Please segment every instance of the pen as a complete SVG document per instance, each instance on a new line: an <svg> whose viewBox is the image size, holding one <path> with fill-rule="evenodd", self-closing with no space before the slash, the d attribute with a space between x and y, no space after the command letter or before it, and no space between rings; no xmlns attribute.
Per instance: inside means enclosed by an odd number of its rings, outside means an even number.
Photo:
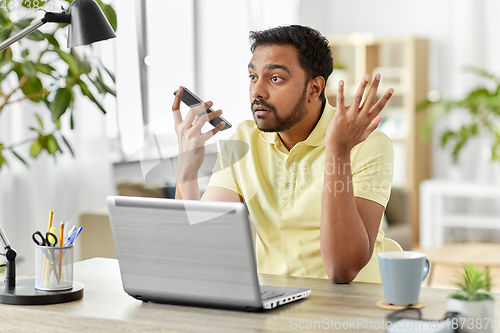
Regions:
<svg viewBox="0 0 500 333"><path fill-rule="evenodd" d="M65 232L64 239L67 239L70 235L71 230L75 227L73 226L71 226L72 218L68 219L64 222L65 228Z"/></svg>
<svg viewBox="0 0 500 333"><path fill-rule="evenodd" d="M66 241L65 245L70 246L68 245L73 245L73 244L75 240L78 236L82 230L83 229L82 226L80 226L77 231L72 234L70 238Z"/></svg>
<svg viewBox="0 0 500 333"><path fill-rule="evenodd" d="M74 234L72 233L76 232L76 228L74 225L68 232L67 236L67 240L69 240L69 238Z"/></svg>

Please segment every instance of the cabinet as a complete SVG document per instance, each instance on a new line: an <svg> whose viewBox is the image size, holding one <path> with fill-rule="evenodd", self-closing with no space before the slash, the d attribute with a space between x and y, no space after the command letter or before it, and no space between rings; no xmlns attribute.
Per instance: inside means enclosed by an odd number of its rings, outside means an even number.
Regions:
<svg viewBox="0 0 500 333"><path fill-rule="evenodd" d="M426 110L417 110L416 105L425 100L428 90L428 41L422 38L406 37L377 37L369 35L354 35L329 38L334 60L334 71L326 86L326 94L331 104L335 106L339 80L344 80L346 106L350 103L352 98L365 74L369 72L372 76L379 72L382 76L378 94L382 94L390 88L394 88L394 94L381 114L384 118L379 128L389 136L393 143L395 157L393 187L400 187L407 190L409 198L409 214L413 232L414 244L418 244L419 239L419 185L421 181L430 177L431 170L430 155L430 144L423 142L420 136L420 130L426 116Z"/></svg>

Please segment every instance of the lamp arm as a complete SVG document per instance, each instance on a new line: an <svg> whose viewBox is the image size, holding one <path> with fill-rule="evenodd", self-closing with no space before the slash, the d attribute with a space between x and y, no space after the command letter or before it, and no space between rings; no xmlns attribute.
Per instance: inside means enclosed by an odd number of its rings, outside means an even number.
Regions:
<svg viewBox="0 0 500 333"><path fill-rule="evenodd" d="M7 260L6 265L6 275L5 282L7 288L14 288L16 284L16 270L15 259L17 255L16 250L12 249L8 240L1 227L0 228L0 238L3 244L6 251L4 254Z"/></svg>
<svg viewBox="0 0 500 333"><path fill-rule="evenodd" d="M5 234L4 233L2 228L0 226L0 239L2 242L4 246L4 249L6 249L10 248L10 244Z"/></svg>
<svg viewBox="0 0 500 333"><path fill-rule="evenodd" d="M12 36L0 44L0 51L2 51L14 43L18 41L36 30L47 22L45 19L41 19L22 30L17 33L16 35Z"/></svg>
<svg viewBox="0 0 500 333"><path fill-rule="evenodd" d="M14 43L25 37L39 28L43 25L48 22L60 23L64 23L69 24L71 21L71 14L62 13L46 12L45 16L41 19L30 25L24 29L20 31L15 35L0 43L0 51L2 51Z"/></svg>

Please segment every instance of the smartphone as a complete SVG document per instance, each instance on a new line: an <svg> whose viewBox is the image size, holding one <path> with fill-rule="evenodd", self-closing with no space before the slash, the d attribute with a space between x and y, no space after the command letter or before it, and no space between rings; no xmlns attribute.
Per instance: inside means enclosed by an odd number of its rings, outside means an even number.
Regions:
<svg viewBox="0 0 500 333"><path fill-rule="evenodd" d="M195 107L203 103L204 103L201 99L188 89L184 87L181 101L191 108ZM222 131L231 128L232 126L227 120L220 116L209 121L210 124L215 127L220 123L223 121L225 122L225 126L220 130ZM209 113L214 112L213 108L209 108L206 113ZM176 90L173 95L176 95L178 91Z"/></svg>

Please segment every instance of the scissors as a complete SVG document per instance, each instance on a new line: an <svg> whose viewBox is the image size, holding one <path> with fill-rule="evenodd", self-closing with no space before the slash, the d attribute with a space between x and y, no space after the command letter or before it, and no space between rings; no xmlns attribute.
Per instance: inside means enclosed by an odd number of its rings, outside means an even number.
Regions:
<svg viewBox="0 0 500 333"><path fill-rule="evenodd" d="M56 246L57 242L57 238L53 233L47 232L45 236L45 238L40 231L36 231L32 236L33 241L39 246L53 247ZM49 253L45 253L46 256L50 263L51 268L51 272L54 271L58 284L60 280L58 276L57 268L55 264L55 254L51 251L46 251Z"/></svg>
<svg viewBox="0 0 500 333"><path fill-rule="evenodd" d="M45 238L40 231L35 231L37 232L33 233L32 238L35 243L40 246L56 246L57 242L57 238L53 233L47 232L45 236Z"/></svg>

